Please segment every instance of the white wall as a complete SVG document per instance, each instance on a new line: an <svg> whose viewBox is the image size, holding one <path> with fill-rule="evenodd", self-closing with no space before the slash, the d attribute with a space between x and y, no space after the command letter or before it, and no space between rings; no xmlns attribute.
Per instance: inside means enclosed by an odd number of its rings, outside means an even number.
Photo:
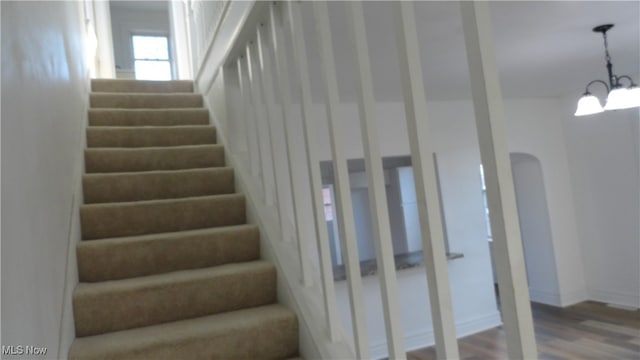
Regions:
<svg viewBox="0 0 640 360"><path fill-rule="evenodd" d="M84 28L81 12L82 2L12 2L2 1L2 246L2 345L34 345L48 348L47 358L64 358L73 335L70 295L78 277L70 269L75 269L75 244L79 238L78 218L79 184L82 168L82 145L86 114L88 83L88 70L84 62Z"/></svg>
<svg viewBox="0 0 640 360"><path fill-rule="evenodd" d="M161 35L170 36L170 27L169 14L166 10L126 8L111 4L111 15L114 49L116 66L121 70L128 70L133 71L134 65L131 38L132 34L149 35ZM172 42L171 37L168 41Z"/></svg>
<svg viewBox="0 0 640 360"><path fill-rule="evenodd" d="M536 99L506 99L505 104L509 148L511 153L521 153L533 155L540 161L546 193L555 258L555 264L559 286L559 293L549 293L530 288L536 296L535 300L558 306L567 306L587 299L580 240L577 231L574 200L564 133L561 103L558 99L548 98ZM536 266L548 266L547 261L542 259Z"/></svg>
<svg viewBox="0 0 640 360"><path fill-rule="evenodd" d="M563 110L564 122L574 198L576 203L576 217L585 260L585 270L589 297L593 300L640 308L640 219L639 130L640 116L638 110L624 110L599 114L583 117L574 117L573 113L576 99L565 100Z"/></svg>

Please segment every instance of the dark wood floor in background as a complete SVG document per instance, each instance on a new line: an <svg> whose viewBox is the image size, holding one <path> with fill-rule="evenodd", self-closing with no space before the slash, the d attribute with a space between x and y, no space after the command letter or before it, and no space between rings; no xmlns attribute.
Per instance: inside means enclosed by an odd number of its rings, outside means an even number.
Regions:
<svg viewBox="0 0 640 360"><path fill-rule="evenodd" d="M532 307L539 358L551 360L572 359L640 359L640 311L628 311L609 307L603 304L592 302L585 302L564 309L533 303ZM503 328L500 327L459 339L460 358L468 360L489 359L507 359L505 335ZM412 351L407 354L409 360L427 360L436 359L434 347L430 347Z"/></svg>

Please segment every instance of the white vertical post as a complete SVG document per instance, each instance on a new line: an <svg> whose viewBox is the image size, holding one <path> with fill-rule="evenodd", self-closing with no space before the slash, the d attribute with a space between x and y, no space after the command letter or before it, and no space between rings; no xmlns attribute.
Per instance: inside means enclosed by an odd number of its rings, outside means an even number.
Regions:
<svg viewBox="0 0 640 360"><path fill-rule="evenodd" d="M489 3L483 2L461 2L463 25L468 61L478 137L487 191L496 268L498 278L503 319L507 342L508 357L512 359L537 359L537 354L522 246L515 195L506 134L504 113L492 34Z"/></svg>
<svg viewBox="0 0 640 360"><path fill-rule="evenodd" d="M299 177L294 176L294 163L291 155L294 151L293 144L295 137L293 130L293 119L290 112L292 107L291 93L289 75L289 70L286 57L287 52L284 43L283 26L282 17L276 14L276 7L281 7L280 3L270 5L270 20L272 25L271 30L273 56L275 60L276 77L275 77L277 88L280 92L280 96L285 133L286 154L288 165L290 183L293 190L292 199L295 233L297 238L301 271L301 279L304 286L310 286L312 282L311 275L310 263L307 259L308 253L308 244L307 237L303 234L301 224L299 211L301 207L299 202L303 197L303 191L301 187L302 181Z"/></svg>
<svg viewBox="0 0 640 360"><path fill-rule="evenodd" d="M255 165L254 154L252 150L252 141L251 137L252 129L252 114L250 97L250 93L246 83L246 58L243 54L237 60L237 67L239 87L242 106L240 108L240 112L241 118L245 126L244 133L246 137L246 146L248 169L252 175L257 175L254 171Z"/></svg>
<svg viewBox="0 0 640 360"><path fill-rule="evenodd" d="M172 58L175 59L174 67L176 79L191 79L193 76L193 72L191 66L192 62L190 58L191 56L191 50L189 46L188 35L187 36L188 28L187 23L188 19L186 13L186 6L184 1L169 1L169 9L171 32L173 36L172 49Z"/></svg>
<svg viewBox="0 0 640 360"><path fill-rule="evenodd" d="M262 111L260 104L260 91L255 69L254 68L257 60L256 57L253 41L250 41L246 47L246 54L248 71L249 87L249 91L251 95L251 101L252 105L255 134L256 138L257 152L256 156L261 177L262 187L265 204L269 206L272 202L271 192L268 184L267 173L267 161L264 160L266 150L265 147L265 139L260 125L265 121L262 119L264 111Z"/></svg>
<svg viewBox="0 0 640 360"><path fill-rule="evenodd" d="M267 206L273 206L277 199L277 187L275 171L275 159L273 156L273 150L271 126L272 120L272 104L268 104L268 97L273 98L272 90L268 89L265 85L263 76L264 76L259 42L260 24L257 27L256 41L250 45L251 49L251 55L252 71L250 72L254 86L254 91L256 102L261 105L257 113L259 137L260 143L261 163L264 176L264 186L266 194L265 198ZM265 91L269 92L266 95Z"/></svg>
<svg viewBox="0 0 640 360"><path fill-rule="evenodd" d="M280 222L280 231L281 237L284 233L285 225L283 207L284 203L281 198L282 191L278 188L283 184L282 174L279 170L278 166L279 162L276 156L274 141L274 129L276 118L281 114L276 114L273 83L271 71L272 68L267 55L265 32L265 26L261 23L258 27L257 40L257 44L259 64L258 80L262 87L262 94L266 109L267 129L267 133L269 137L270 150L272 169L272 173L274 185L276 210L278 218Z"/></svg>
<svg viewBox="0 0 640 360"><path fill-rule="evenodd" d="M337 203L339 232L345 258L345 264L350 297L350 304L356 353L358 359L370 359L370 354L367 334L360 266L354 221L347 161L343 149L343 134L338 117L338 90L327 2L318 1L313 3L316 28L323 70L324 88L325 93L332 155Z"/></svg>
<svg viewBox="0 0 640 360"><path fill-rule="evenodd" d="M428 282L429 294L436 344L436 354L439 359L454 359L459 358L451 298L449 286L448 269L441 212L441 201L439 197L429 130L430 126L428 117L419 49L413 2L394 2L393 7L397 46L401 71L406 118L413 166L425 265Z"/></svg>
<svg viewBox="0 0 640 360"><path fill-rule="evenodd" d="M297 71L301 98L304 138L306 149L309 181L312 194L312 207L315 223L316 237L320 262L321 279L324 295L324 302L330 340L335 342L338 338L338 322L332 264L330 255L329 244L322 194L322 188L318 157L316 153L317 149L313 116L307 57L299 2L290 2L289 7L290 30L293 41L295 67Z"/></svg>
<svg viewBox="0 0 640 360"><path fill-rule="evenodd" d="M403 329L401 325L395 264L393 251L383 170L376 125L375 103L373 91L373 83L370 65L362 3L358 2L351 2L346 5L350 9L348 20L350 27L354 52L361 131L364 148L365 164L368 176L368 190L371 215L375 224L372 230L374 237L384 311L389 357L397 359L406 357L404 345Z"/></svg>
<svg viewBox="0 0 640 360"><path fill-rule="evenodd" d="M97 67L98 76L102 78L115 78L116 74L112 32L110 9L109 1L101 1L93 0L94 17L96 34L98 42L98 50L97 48L99 66Z"/></svg>
<svg viewBox="0 0 640 360"><path fill-rule="evenodd" d="M239 152L240 142L237 135L241 133L238 129L240 123L238 120L242 117L238 112L239 108L238 103L239 92L238 81L238 76L236 66L234 62L230 62L221 68L221 73L223 77L225 93L225 102L227 110L227 117L230 119L234 119L236 121L226 121L224 130L228 141L228 150L235 154Z"/></svg>

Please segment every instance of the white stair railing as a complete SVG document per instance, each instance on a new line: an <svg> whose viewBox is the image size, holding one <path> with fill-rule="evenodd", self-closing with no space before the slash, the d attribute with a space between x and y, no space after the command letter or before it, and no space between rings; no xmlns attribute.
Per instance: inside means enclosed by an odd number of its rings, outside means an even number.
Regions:
<svg viewBox="0 0 640 360"><path fill-rule="evenodd" d="M216 87L217 79L226 77L219 94L228 98L212 107L214 114L236 114L233 119L218 120L225 124L235 121L243 133L231 131L218 135L224 144L244 143L246 146L227 146L228 155L247 188L248 195L255 204L257 222L264 227L263 236L275 251L274 258L285 272L281 275L298 304L299 315L322 357L370 358L369 342L346 156L339 107L338 88L329 12L326 2L311 3L320 60L335 185L338 229L347 276L352 329L344 329L338 315L333 272L324 208L314 113L305 34L300 2L247 3L222 1L223 5L209 6L222 14L216 21L225 22L224 14L237 14L236 25L226 32L230 38L217 39L214 31L212 44L197 44L196 49L206 49L217 62L212 77L197 86L206 91ZM499 250L497 262L501 288L506 300L504 304L509 355L515 357L535 357L535 349L524 269L512 261L522 255L517 229L517 219L505 213L516 213L512 188L503 193L497 185L511 175L507 151L503 128L499 88L484 88L483 83L495 84L498 78L490 54L493 50L487 34L489 23L486 4L469 3L462 5L480 143L492 215L492 231ZM459 358L449 285L441 207L432 152L428 118L413 6L412 2L396 2L389 14L394 20L418 206L436 347L437 358ZM406 358L405 337L400 314L395 264L378 133L373 84L362 2L347 2L345 6L351 38L359 112L371 212L389 359ZM203 28L220 28L219 24L202 24L216 15L199 16L191 10L192 40L203 41ZM294 94L300 105L299 120L293 98ZM223 89L237 84L237 89ZM352 350L343 344L352 343Z"/></svg>

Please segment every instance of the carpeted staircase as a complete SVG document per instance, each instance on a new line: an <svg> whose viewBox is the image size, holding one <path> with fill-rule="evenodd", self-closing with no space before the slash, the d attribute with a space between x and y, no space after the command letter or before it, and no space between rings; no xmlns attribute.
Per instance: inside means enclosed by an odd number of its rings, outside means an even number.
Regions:
<svg viewBox="0 0 640 360"><path fill-rule="evenodd" d="M76 247L80 282L72 295L76 336L69 352L69 359L283 359L298 356L298 326L295 314L277 303L276 269L271 263L260 260L259 232L256 226L246 224L244 195L235 193L233 169L225 166L223 146L216 144L216 129L209 125L209 116L200 95L194 93L191 81L160 82L125 80L93 80L91 93L83 183L84 203L80 210L83 241Z"/></svg>

